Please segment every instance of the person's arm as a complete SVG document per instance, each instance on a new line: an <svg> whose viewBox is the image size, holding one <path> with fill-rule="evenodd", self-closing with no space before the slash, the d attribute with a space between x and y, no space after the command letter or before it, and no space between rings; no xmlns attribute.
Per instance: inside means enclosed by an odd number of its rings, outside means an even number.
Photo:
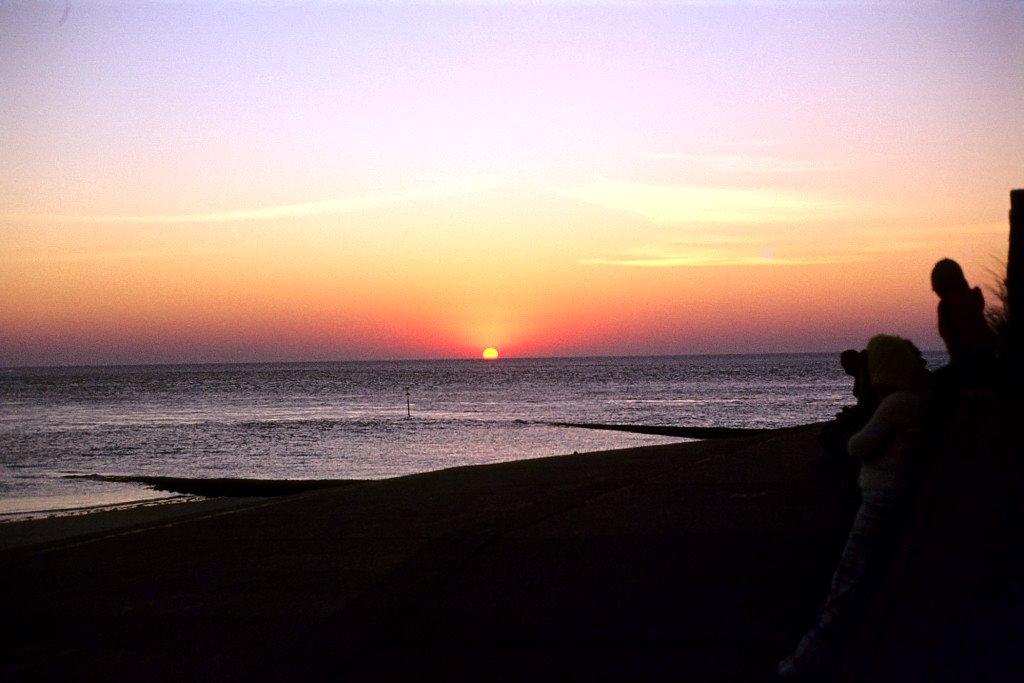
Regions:
<svg viewBox="0 0 1024 683"><path fill-rule="evenodd" d="M959 350L960 345L958 340L956 327L952 319L953 315L953 310L951 301L947 299L941 299L938 305L938 331L946 346L951 362Z"/></svg>
<svg viewBox="0 0 1024 683"><path fill-rule="evenodd" d="M892 394L883 399L865 426L849 438L847 448L849 455L858 461L870 461L879 457L901 432L909 426L913 419L914 409L907 404L907 397L901 394Z"/></svg>

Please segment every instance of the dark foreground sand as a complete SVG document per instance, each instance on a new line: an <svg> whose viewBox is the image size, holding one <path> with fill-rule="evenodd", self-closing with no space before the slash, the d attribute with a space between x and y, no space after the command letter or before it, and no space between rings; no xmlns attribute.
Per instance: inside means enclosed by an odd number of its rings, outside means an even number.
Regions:
<svg viewBox="0 0 1024 683"><path fill-rule="evenodd" d="M810 466L819 456L816 425L735 438L459 469L270 498L225 498L157 508L0 525L1 612L7 637L2 667L5 680L610 680L763 681L823 597L845 531L843 507L828 473Z"/></svg>

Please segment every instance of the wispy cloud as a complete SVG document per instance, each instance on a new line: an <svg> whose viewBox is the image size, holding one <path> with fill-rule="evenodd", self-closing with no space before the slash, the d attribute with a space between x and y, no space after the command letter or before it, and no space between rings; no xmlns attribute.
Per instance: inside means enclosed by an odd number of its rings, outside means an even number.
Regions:
<svg viewBox="0 0 1024 683"><path fill-rule="evenodd" d="M294 6L298 5L345 6L377 6L381 5L399 7L520 7L524 8L545 7L604 7L625 8L684 7L710 8L719 7L794 7L832 9L838 6L865 7L912 7L923 4L936 4L941 0L150 0L157 3L178 5L199 4ZM97 0L106 3L114 3L118 0Z"/></svg>
<svg viewBox="0 0 1024 683"><path fill-rule="evenodd" d="M225 4L265 4L294 5L298 4L325 5L367 5L386 4L398 6L517 6L525 7L546 6L581 7L594 6L629 7L662 7L683 6L704 7L727 6L780 6L833 7L838 5L857 6L906 6L939 1L935 0L219 0ZM161 0L166 3L182 4L183 0ZM189 0L194 3L208 2L211 0Z"/></svg>
<svg viewBox="0 0 1024 683"><path fill-rule="evenodd" d="M194 258L198 256L212 256L214 252L207 252L172 250L132 250L118 251L72 252L50 251L42 249L28 250L15 249L0 256L0 262L12 264L25 263L67 263L90 262L127 261L150 259L161 260L172 258Z"/></svg>
<svg viewBox="0 0 1024 683"><path fill-rule="evenodd" d="M773 249L766 247L758 249L742 240L734 240L737 244L714 246L703 244L682 245L678 244L654 245L629 249L620 257L582 259L580 263L584 265L596 265L663 268L676 267L755 266L777 266L816 265L847 262L858 260L855 256L812 257L792 256L778 256Z"/></svg>
<svg viewBox="0 0 1024 683"><path fill-rule="evenodd" d="M745 140L733 141L727 145L731 147L754 148L778 147L787 144L787 141L778 139L763 139L759 140Z"/></svg>
<svg viewBox="0 0 1024 683"><path fill-rule="evenodd" d="M551 188L557 195L636 215L653 222L665 224L754 223L792 223L833 219L849 215L853 209L842 202L810 193L764 189L712 188L689 186L643 185L601 178L592 182L565 188Z"/></svg>
<svg viewBox="0 0 1024 683"><path fill-rule="evenodd" d="M648 159L680 160L699 165L712 170L741 173L758 174L816 173L854 170L863 166L862 162L838 162L749 155L697 155L678 152L659 152L642 155Z"/></svg>
<svg viewBox="0 0 1024 683"><path fill-rule="evenodd" d="M777 266L816 265L856 261L852 258L814 259L782 259L767 255L749 255L745 256L707 251L695 251L686 253L670 254L647 258L597 259L586 259L579 262L584 265L600 265L638 267L702 267L725 266Z"/></svg>
<svg viewBox="0 0 1024 683"><path fill-rule="evenodd" d="M864 230L858 235L862 243L859 250L866 254L891 253L895 251L932 250L937 248L958 249L965 245L990 243L993 238L1000 238L1006 236L1007 228L1004 223L979 223L966 225L928 225L921 227L893 227L878 229Z"/></svg>
<svg viewBox="0 0 1024 683"><path fill-rule="evenodd" d="M321 201L228 211L169 215L92 215L70 214L8 214L1 217L5 221L29 223L126 224L185 224L275 220L285 218L296 218L366 211L397 204L438 199L482 192L500 187L504 179L493 177L482 177L441 181L399 193L369 196L344 197Z"/></svg>
<svg viewBox="0 0 1024 683"><path fill-rule="evenodd" d="M829 239L825 247L820 239L805 241L799 237L772 235L764 231L746 232L742 235L700 232L680 238L631 247L609 256L582 259L578 262L585 265L655 268L734 266L796 266L856 263L917 252L934 251L937 237L950 253L957 253L964 245L991 243L992 236L1005 234L1005 226L1000 223L916 228L889 227L883 230L863 230L840 239ZM947 253L931 254L937 260Z"/></svg>

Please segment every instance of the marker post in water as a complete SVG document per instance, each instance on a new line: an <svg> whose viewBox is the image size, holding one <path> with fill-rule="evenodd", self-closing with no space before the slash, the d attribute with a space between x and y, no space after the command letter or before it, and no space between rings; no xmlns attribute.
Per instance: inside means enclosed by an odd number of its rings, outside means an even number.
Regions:
<svg viewBox="0 0 1024 683"><path fill-rule="evenodd" d="M405 393L407 401L407 417L411 417L410 389L409 387L405 387Z"/></svg>

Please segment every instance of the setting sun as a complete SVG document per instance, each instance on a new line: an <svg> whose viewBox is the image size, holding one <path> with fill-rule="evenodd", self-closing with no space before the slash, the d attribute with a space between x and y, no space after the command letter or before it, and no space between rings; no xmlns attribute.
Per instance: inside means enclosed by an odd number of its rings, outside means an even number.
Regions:
<svg viewBox="0 0 1024 683"><path fill-rule="evenodd" d="M484 349L482 353L483 359L488 360L494 360L498 359L499 355L498 350L492 347Z"/></svg>
<svg viewBox="0 0 1024 683"><path fill-rule="evenodd" d="M229 19L218 2L0 2L0 45L5 46L0 88L18 107L0 106L1 156L18 173L0 173L0 366L473 359L476 343L489 341L484 359L819 351L858 347L879 330L912 339L921 349L941 349L929 269L943 256L959 261L972 285L988 286L987 270L1007 253L1007 191L1022 185L1019 140L1024 99L1017 85L1024 56L1024 2L827 2L516 0L233 2ZM266 144L252 144L253 132L273 131ZM236 59L254 45L262 46L254 59Z"/></svg>

